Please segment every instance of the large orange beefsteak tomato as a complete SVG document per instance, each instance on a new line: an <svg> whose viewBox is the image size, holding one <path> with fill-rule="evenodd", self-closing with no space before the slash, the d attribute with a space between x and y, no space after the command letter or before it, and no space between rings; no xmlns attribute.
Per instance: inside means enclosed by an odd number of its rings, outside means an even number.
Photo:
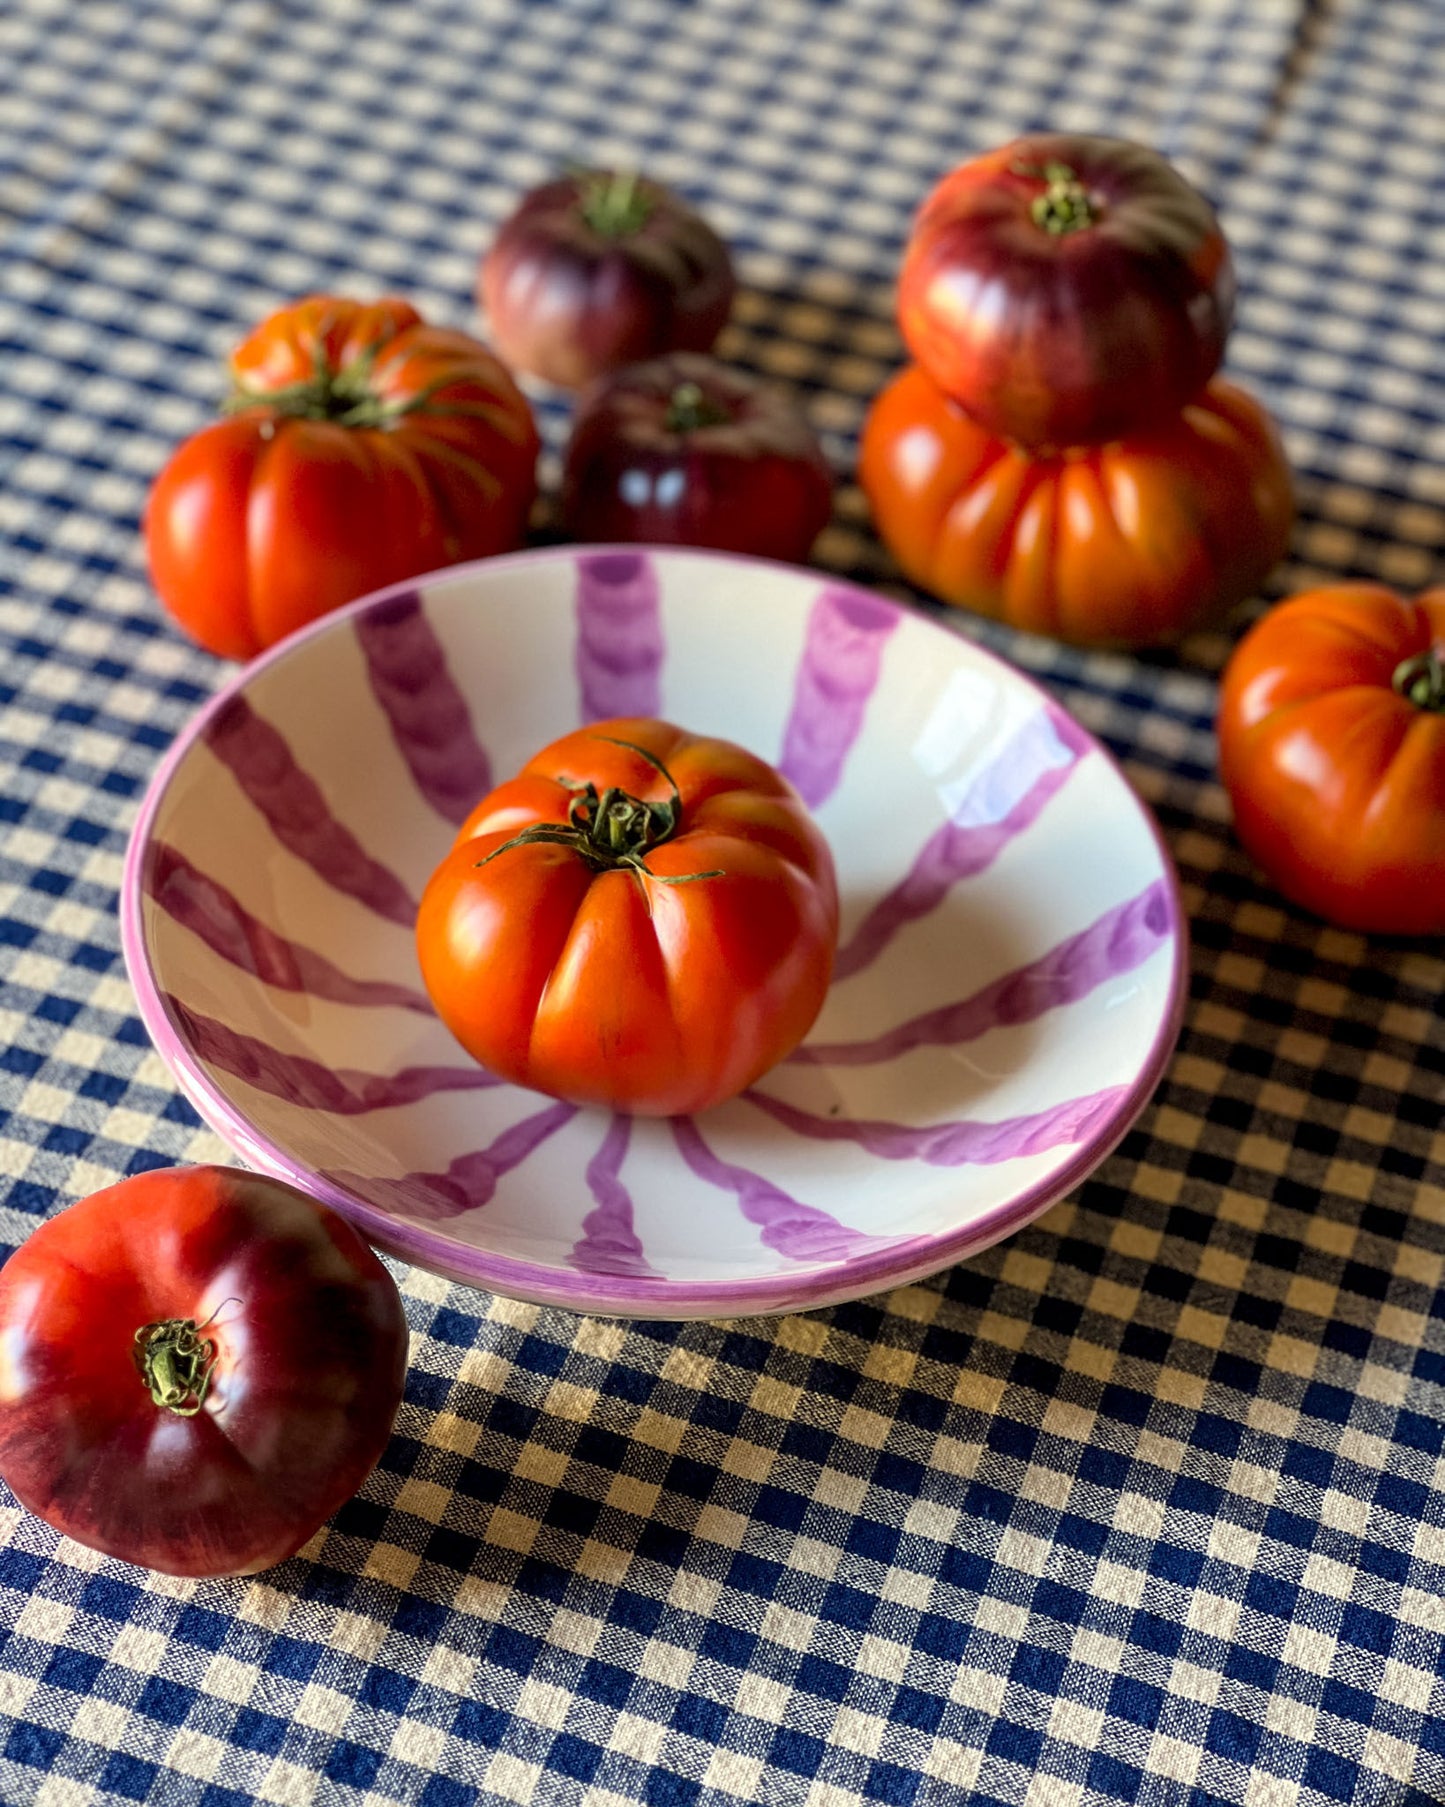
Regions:
<svg viewBox="0 0 1445 1807"><path fill-rule="evenodd" d="M1232 801L1236 831L1244 847L1280 893L1331 922L1365 932L1438 935L1445 931L1445 587L1407 601L1385 586L1359 583L1322 588L1296 596L1266 613L1240 641L1223 673L1217 724L1220 774Z"/></svg>
<svg viewBox="0 0 1445 1807"><path fill-rule="evenodd" d="M582 728L549 745L479 803L425 889L418 917L418 954L427 989L443 1021L472 1056L502 1078L571 1101L651 1116L695 1113L736 1094L790 1051L811 1027L829 986L838 920L836 881L830 849L792 786L768 765L734 744L646 718L625 718Z"/></svg>
<svg viewBox="0 0 1445 1807"><path fill-rule="evenodd" d="M153 484L143 522L152 580L162 601L186 632L216 654L244 660L327 612L371 590L455 562L511 550L521 542L536 489L538 435L529 405L500 361L480 342L458 331L426 325L412 306L395 298L369 303L314 295L270 315L232 355L232 416L201 430L178 449Z"/></svg>
<svg viewBox="0 0 1445 1807"><path fill-rule="evenodd" d="M859 477L878 530L910 580L942 600L1030 631L1085 645L1139 646L1170 641L1209 621L1254 592L1286 547L1293 519L1292 486L1279 435L1261 405L1236 386L1218 377L1169 423L1126 439L1035 456L981 428L918 367L909 367L879 394L862 435Z"/></svg>

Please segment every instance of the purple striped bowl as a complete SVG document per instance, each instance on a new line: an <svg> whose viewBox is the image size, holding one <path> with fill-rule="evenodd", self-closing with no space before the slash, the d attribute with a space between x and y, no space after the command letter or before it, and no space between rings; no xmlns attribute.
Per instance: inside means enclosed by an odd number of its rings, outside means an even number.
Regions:
<svg viewBox="0 0 1445 1807"><path fill-rule="evenodd" d="M360 600L253 663L203 708L166 757L146 797L128 855L120 906L124 953L146 1026L180 1086L241 1159L334 1204L385 1250L453 1279L544 1303L617 1316L720 1317L817 1307L925 1276L1019 1229L1102 1161L1149 1099L1178 1036L1186 940L1174 871L1151 820L1108 755L1032 682L947 627L816 572L687 550L568 547L487 560ZM419 892L473 801L538 747L580 723L646 713L735 740L782 767L815 812L839 865L844 917L834 986L809 1041L743 1096L697 1119L635 1120L571 1106L498 1082L464 1056L428 1008L413 952L412 921Z"/></svg>

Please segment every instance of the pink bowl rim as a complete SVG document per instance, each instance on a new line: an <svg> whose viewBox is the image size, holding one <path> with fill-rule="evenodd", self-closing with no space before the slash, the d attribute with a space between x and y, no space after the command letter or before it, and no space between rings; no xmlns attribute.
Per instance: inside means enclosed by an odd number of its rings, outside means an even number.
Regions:
<svg viewBox="0 0 1445 1807"><path fill-rule="evenodd" d="M1072 1191L1106 1159L1145 1109L1165 1072L1182 1029L1188 977L1188 927L1176 869L1158 824L1107 747L1075 721L1089 751L1103 759L1132 800L1155 846L1164 885L1172 952L1168 1001L1140 1070L1108 1116L1059 1168L963 1226L898 1241L813 1268L730 1280L666 1280L581 1272L474 1247L382 1210L304 1164L259 1131L199 1060L164 998L145 938L142 876L151 833L171 782L215 717L263 673L307 645L404 595L419 594L536 565L576 562L583 557L626 554L786 573L893 609L901 619L955 640L963 636L973 653L1055 709L1063 708L1033 677L939 619L824 570L742 555L662 544L567 544L529 549L440 568L369 593L299 630L242 667L201 706L167 749L148 786L127 846L118 901L122 955L144 1025L160 1057L200 1116L243 1162L338 1210L379 1250L450 1280L532 1303L601 1316L671 1320L742 1317L818 1309L924 1279L1018 1231Z"/></svg>

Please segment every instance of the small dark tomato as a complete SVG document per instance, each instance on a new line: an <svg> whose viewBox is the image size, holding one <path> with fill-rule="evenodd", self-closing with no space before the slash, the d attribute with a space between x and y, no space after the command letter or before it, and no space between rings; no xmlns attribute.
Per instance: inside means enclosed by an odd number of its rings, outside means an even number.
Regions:
<svg viewBox="0 0 1445 1807"><path fill-rule="evenodd" d="M597 384L581 398L564 462L560 505L563 528L573 539L691 545L795 561L805 558L831 512L833 476L818 438L788 393L702 354L677 353L630 367Z"/></svg>
<svg viewBox="0 0 1445 1807"><path fill-rule="evenodd" d="M625 172L592 171L567 175L529 191L501 227L479 270L478 300L487 317L492 341L510 365L563 387L578 389L603 373L673 349L708 351L729 317L736 285L728 248L706 221L665 185Z"/></svg>
<svg viewBox="0 0 1445 1807"><path fill-rule="evenodd" d="M1040 134L1015 141L955 169L941 180L918 212L899 275L898 316L903 336L920 367L988 432L1029 447L1099 443L1161 425L1204 388L1221 361L1234 310L1236 279L1225 238L1211 203L1153 149L1126 140L1088 135Z"/></svg>

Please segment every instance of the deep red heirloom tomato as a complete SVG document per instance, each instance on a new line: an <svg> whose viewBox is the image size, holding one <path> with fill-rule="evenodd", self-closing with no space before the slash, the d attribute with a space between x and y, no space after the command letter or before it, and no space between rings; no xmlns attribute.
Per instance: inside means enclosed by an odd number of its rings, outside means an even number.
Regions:
<svg viewBox="0 0 1445 1807"><path fill-rule="evenodd" d="M1217 724L1221 778L1230 794L1239 840L1280 893L1334 923L1367 932L1419 935L1445 932L1445 587L1408 601L1382 586L1359 582L1305 592L1268 611L1238 644L1223 674Z"/></svg>
<svg viewBox="0 0 1445 1807"><path fill-rule="evenodd" d="M735 279L727 247L703 218L663 185L629 172L585 171L555 179L527 193L500 229L479 270L478 298L496 345L513 365L563 387L577 388L610 369L675 349L708 351L728 319L735 293Z"/></svg>
<svg viewBox="0 0 1445 1807"><path fill-rule="evenodd" d="M539 439L529 406L499 360L480 342L454 330L425 325L411 305L391 298L370 304L315 295L270 315L231 356L233 416L204 429L180 446L151 488L144 524L152 580L162 601L183 628L211 652L246 660L299 627L372 589L460 561L512 550L520 543L535 494Z"/></svg>
<svg viewBox="0 0 1445 1807"><path fill-rule="evenodd" d="M1165 426L1116 442L1035 456L979 427L920 370L911 366L880 394L869 413L861 441L859 478L880 534L910 579L940 599L1026 630L1088 645L1139 646L1169 641L1209 621L1254 592L1286 547L1293 517L1292 488L1280 440L1266 412L1242 390L1219 378Z"/></svg>
<svg viewBox="0 0 1445 1807"><path fill-rule="evenodd" d="M698 1112L739 1092L795 1047L815 1020L830 980L839 907L831 853L795 790L767 764L735 745L653 719L602 721L556 740L478 804L424 892L418 919L419 964L442 1021L475 1059L506 1080L575 1102L658 1116Z"/></svg>
<svg viewBox="0 0 1445 1807"><path fill-rule="evenodd" d="M594 385L580 400L565 458L559 511L565 531L576 540L644 542L698 546L796 561L805 558L831 513L833 480L829 463L811 426L788 393L703 354L678 353L629 367Z"/></svg>
<svg viewBox="0 0 1445 1807"><path fill-rule="evenodd" d="M403 1388L408 1330L396 1285L350 1224L288 1185L240 1170L198 1165L143 1173L90 1196L40 1225L0 1270L0 1346L4 1352L0 1407L0 1473L24 1506L87 1546L157 1571L196 1577L253 1573L291 1556L359 1488L385 1446Z"/></svg>
<svg viewBox="0 0 1445 1807"><path fill-rule="evenodd" d="M1071 445L1129 435L1169 419L1218 369L1233 316L1236 282L1226 242L1211 204L1153 149L1117 138L1041 133L1019 139L951 171L926 199L915 221L900 273L898 311L903 336L916 361L988 430L1031 447Z"/></svg>

